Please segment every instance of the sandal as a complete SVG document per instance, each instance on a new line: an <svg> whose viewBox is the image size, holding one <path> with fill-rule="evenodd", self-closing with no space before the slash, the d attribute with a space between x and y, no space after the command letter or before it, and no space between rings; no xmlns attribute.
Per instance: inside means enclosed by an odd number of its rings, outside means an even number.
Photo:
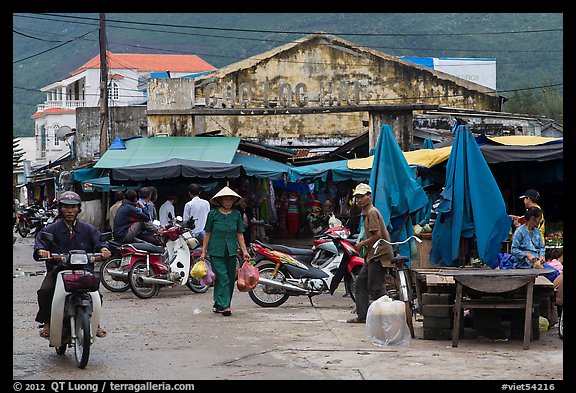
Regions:
<svg viewBox="0 0 576 393"><path fill-rule="evenodd" d="M222 315L225 316L231 316L232 313L231 312L230 308L226 308L222 311Z"/></svg>
<svg viewBox="0 0 576 393"><path fill-rule="evenodd" d="M50 334L49 324L44 324L42 328L39 332L40 337L47 338L49 338Z"/></svg>
<svg viewBox="0 0 576 393"><path fill-rule="evenodd" d="M101 338L102 338L106 337L107 333L104 329L99 326L98 326L96 334L96 337Z"/></svg>
<svg viewBox="0 0 576 393"><path fill-rule="evenodd" d="M350 323L366 323L366 320L358 317L354 317L354 318L349 319L345 322Z"/></svg>
<svg viewBox="0 0 576 393"><path fill-rule="evenodd" d="M215 313L223 313L224 309L219 308L215 307L214 307L212 311Z"/></svg>

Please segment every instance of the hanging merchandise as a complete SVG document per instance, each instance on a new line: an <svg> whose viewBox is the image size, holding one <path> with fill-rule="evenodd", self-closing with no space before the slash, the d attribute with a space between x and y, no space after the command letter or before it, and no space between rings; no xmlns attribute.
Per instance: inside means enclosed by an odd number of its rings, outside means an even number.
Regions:
<svg viewBox="0 0 576 393"><path fill-rule="evenodd" d="M294 193L290 193L287 214L287 224L288 236L295 237L297 233L300 221L300 214L298 208L298 194Z"/></svg>
<svg viewBox="0 0 576 393"><path fill-rule="evenodd" d="M267 180L267 185L269 192L269 197L270 221L268 221L272 224L274 224L278 222L278 217L276 207L276 197L274 188L271 180Z"/></svg>

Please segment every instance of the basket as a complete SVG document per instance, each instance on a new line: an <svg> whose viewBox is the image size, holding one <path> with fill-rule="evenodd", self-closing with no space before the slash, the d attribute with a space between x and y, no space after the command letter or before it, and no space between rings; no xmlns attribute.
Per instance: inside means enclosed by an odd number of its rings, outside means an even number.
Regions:
<svg viewBox="0 0 576 393"><path fill-rule="evenodd" d="M63 278L64 286L66 292L73 292L77 291L92 292L99 290L100 280L100 276L99 272L89 273L91 272L85 272L83 273L71 273L65 274Z"/></svg>

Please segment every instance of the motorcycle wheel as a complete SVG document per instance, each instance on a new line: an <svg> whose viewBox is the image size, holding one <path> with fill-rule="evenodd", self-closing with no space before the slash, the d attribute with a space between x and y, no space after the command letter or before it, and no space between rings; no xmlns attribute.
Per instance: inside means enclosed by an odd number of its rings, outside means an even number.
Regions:
<svg viewBox="0 0 576 393"><path fill-rule="evenodd" d="M266 293L266 286L262 284L258 284L254 289L248 292L249 295L253 302L262 307L278 307L287 301L290 296L285 291L279 290L275 293ZM273 279L277 281L284 281L286 278L285 274L279 269L274 279L272 276L275 269L275 264L271 262L262 262L256 266L258 267L260 277L272 280Z"/></svg>
<svg viewBox="0 0 576 393"><path fill-rule="evenodd" d="M344 276L344 282L346 291L350 296L354 303L355 302L356 282L358 276L360 272L361 268L360 266L355 266L352 270L349 275Z"/></svg>
<svg viewBox="0 0 576 393"><path fill-rule="evenodd" d="M112 292L122 292L126 291L130 288L130 284L126 278L126 281L116 278L112 276L108 273L108 269L118 269L121 265L121 258L111 258L106 261L101 265L100 270L100 277L102 285L108 290Z"/></svg>
<svg viewBox="0 0 576 393"><path fill-rule="evenodd" d="M75 357L77 366L82 369L86 367L89 358L91 341L90 330L90 317L84 307L78 307L76 311L75 328L76 332L76 336L74 344Z"/></svg>
<svg viewBox="0 0 576 393"><path fill-rule="evenodd" d="M203 293L207 292L210 287L209 285L203 285L200 283L200 279L195 278L191 276L189 276L186 285L192 292L197 293Z"/></svg>
<svg viewBox="0 0 576 393"><path fill-rule="evenodd" d="M30 231L23 222L20 222L18 225L18 233L19 233L21 237L25 238L28 234Z"/></svg>
<svg viewBox="0 0 576 393"><path fill-rule="evenodd" d="M130 270L128 274L128 279L130 288L134 294L138 297L143 299L147 299L152 297L156 295L159 291L159 286L155 284L144 284L141 279L141 276L148 276L148 272L145 261L137 261Z"/></svg>

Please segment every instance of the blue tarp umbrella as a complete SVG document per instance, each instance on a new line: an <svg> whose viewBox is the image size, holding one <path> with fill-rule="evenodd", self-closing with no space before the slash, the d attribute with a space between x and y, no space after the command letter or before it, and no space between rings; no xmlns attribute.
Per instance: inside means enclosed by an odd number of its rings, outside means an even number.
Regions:
<svg viewBox="0 0 576 393"><path fill-rule="evenodd" d="M487 265L494 267L498 264L496 258L501 249L501 242L505 240L510 229L511 221L506 211L505 203L498 186L477 144L467 126L460 125L456 128L454 143L447 163L446 172L445 189L440 193L441 201L437 209L438 215L432 233L432 246L430 260L432 264L444 266L458 266L458 262L460 242L461 238L472 238L475 234L479 258Z"/></svg>
<svg viewBox="0 0 576 393"><path fill-rule="evenodd" d="M380 211L390 233L392 241L403 241L414 233L409 215L425 206L427 202L427 197L421 186L416 182L413 172L408 163L394 136L391 126L384 124L381 128L375 151L370 179L369 183L372 189L372 201L375 207ZM399 248L402 255L411 256L409 243Z"/></svg>
<svg viewBox="0 0 576 393"><path fill-rule="evenodd" d="M422 145L422 149L434 149L434 145L432 139L430 138L425 138Z"/></svg>

